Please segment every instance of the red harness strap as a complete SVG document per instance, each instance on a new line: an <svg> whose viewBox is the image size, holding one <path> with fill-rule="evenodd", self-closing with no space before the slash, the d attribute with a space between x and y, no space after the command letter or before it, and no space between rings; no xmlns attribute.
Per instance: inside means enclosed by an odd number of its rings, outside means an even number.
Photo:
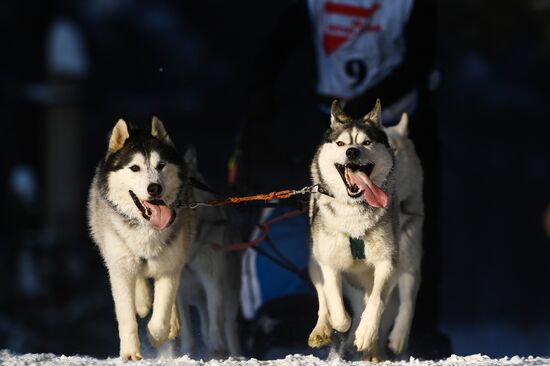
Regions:
<svg viewBox="0 0 550 366"><path fill-rule="evenodd" d="M250 241L237 243L227 244L228 245L213 244L214 248L218 250L231 251L237 251L246 249L257 245L264 241L269 231L271 225L290 218L303 214L306 210L298 210L298 209L283 214L265 222L260 224L261 228L261 232L258 238Z"/></svg>
<svg viewBox="0 0 550 366"><path fill-rule="evenodd" d="M265 194L259 194L250 196L240 197L228 197L223 199L217 200L212 200L205 202L209 205L214 206L224 205L229 203L233 204L250 201L264 200L266 201L276 199L283 199L291 197L295 191L289 190L284 190L282 191L278 191L272 192Z"/></svg>

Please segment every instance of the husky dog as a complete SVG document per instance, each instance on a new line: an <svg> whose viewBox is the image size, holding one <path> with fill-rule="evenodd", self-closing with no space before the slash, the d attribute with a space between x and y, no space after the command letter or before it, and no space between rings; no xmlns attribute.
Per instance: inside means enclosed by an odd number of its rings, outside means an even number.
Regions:
<svg viewBox="0 0 550 366"><path fill-rule="evenodd" d="M179 332L179 316L175 301L181 271L188 256L196 230L196 219L193 210L178 207L178 201L190 201L192 193L189 183L187 166L176 150L161 121L154 116L150 132L133 129L122 119L117 122L110 135L107 153L98 166L89 192L88 217L91 235L98 246L108 271L118 324L120 343L120 356L126 360L138 360L142 359L136 316L145 317L152 307L152 315L147 326L149 341L154 346L158 346L167 340L175 338ZM154 298L148 285L148 277L154 280Z"/></svg>
<svg viewBox="0 0 550 366"><path fill-rule="evenodd" d="M331 125L315 155L311 168L313 183L322 186L328 195L311 195L309 212L312 244L309 269L311 278L317 292L319 305L318 321L310 335L308 343L312 347L319 347L329 343L332 329L342 333L349 330L352 322L344 306L342 291L342 279L361 292L360 304L352 300L352 307L362 311L354 333L354 344L366 360L379 361L384 355L387 332L381 331L381 320L395 285L399 282L400 304L398 314L391 334L389 347L395 353L403 352L407 340L419 278L420 246L417 233L409 243L405 238L409 232L400 212L401 201L408 198L408 177L397 157L390 142L408 144L405 138L399 138L406 122L390 132L391 141L381 123L381 106L378 100L373 110L360 119L352 119L344 114L338 101L334 101L331 110ZM416 195L419 190L410 188Z"/></svg>
<svg viewBox="0 0 550 366"><path fill-rule="evenodd" d="M190 317L189 308L192 304L197 309L200 319L202 337L209 357L222 357L228 354L232 356L241 356L241 350L237 326L237 319L239 308L241 253L237 251L224 251L217 247L229 243L240 242L242 239L235 213L230 211L229 206L221 207L200 207L196 208L197 216L197 236L193 244L192 254L184 268L178 294L178 304L181 316L181 341L182 351L187 354L194 355L196 350L195 339ZM204 189L197 188L193 189L194 200L202 202L214 199L214 195L209 192L204 179L198 169L196 151L192 148L188 148L184 158L189 168L189 175L196 181L200 182Z"/></svg>
<svg viewBox="0 0 550 366"><path fill-rule="evenodd" d="M413 142L408 136L408 115L404 112L400 121L397 125L385 129L391 146L395 150L396 162L396 191L399 204L399 273L397 279L397 284L399 296L399 306L397 316L393 325L393 329L389 335L388 346L393 353L399 354L406 350L411 326L414 314L414 310L421 279L422 233L424 218L423 187L423 170Z"/></svg>

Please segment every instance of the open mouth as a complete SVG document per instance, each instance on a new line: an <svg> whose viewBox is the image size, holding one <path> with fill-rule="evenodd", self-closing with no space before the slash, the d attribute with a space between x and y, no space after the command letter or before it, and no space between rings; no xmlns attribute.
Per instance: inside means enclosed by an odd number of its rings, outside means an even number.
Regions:
<svg viewBox="0 0 550 366"><path fill-rule="evenodd" d="M174 221L175 217L175 211L168 207L164 201L158 199L141 201L133 191L129 190L129 193L134 203L141 213L144 218L149 221L151 225L156 229L161 230L167 227Z"/></svg>
<svg viewBox="0 0 550 366"><path fill-rule="evenodd" d="M350 197L355 198L359 197L363 194L364 190L359 187L354 179L352 179L352 174L356 172L361 172L365 174L368 178L373 171L375 164L373 163L368 163L363 165L350 163L345 165L337 163L336 162L335 166L341 177L346 186L347 192Z"/></svg>

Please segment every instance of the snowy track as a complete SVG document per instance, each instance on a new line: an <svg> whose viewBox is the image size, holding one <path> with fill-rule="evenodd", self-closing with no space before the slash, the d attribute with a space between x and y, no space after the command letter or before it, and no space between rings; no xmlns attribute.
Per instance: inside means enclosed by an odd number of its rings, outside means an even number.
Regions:
<svg viewBox="0 0 550 366"><path fill-rule="evenodd" d="M264 361L259 361L254 359L246 360L240 360L230 359L222 361L199 361L184 357L169 359L164 358L146 359L136 363L135 366L200 366L204 365L213 366L306 366L369 365L365 362L348 362L339 360L325 361L313 356L290 355L283 359ZM133 365L134 363L126 362L115 358L99 359L83 356L60 356L52 354L30 354L18 355L5 350L0 352L0 366L27 366L31 365L48 366L95 366L118 365ZM550 358L532 357L525 358L516 356L497 359L492 359L486 356L476 355L462 357L453 355L449 359L438 361L422 361L414 359L397 362L386 362L379 364L385 366L401 365L422 366L518 366L529 366L550 365Z"/></svg>

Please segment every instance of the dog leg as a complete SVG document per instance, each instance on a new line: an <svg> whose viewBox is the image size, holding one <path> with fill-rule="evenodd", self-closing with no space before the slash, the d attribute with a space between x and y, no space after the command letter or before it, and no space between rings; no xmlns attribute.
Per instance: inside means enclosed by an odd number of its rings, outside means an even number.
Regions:
<svg viewBox="0 0 550 366"><path fill-rule="evenodd" d="M200 326L201 336L204 341L208 335L209 324L207 308L206 301L205 297L201 298L199 303L197 303L195 307L198 313L200 321Z"/></svg>
<svg viewBox="0 0 550 366"><path fill-rule="evenodd" d="M175 303L176 292L179 284L179 275L165 276L155 279L153 309L153 313L147 327L150 342L153 346L157 347L168 339L170 332L170 326L172 314L172 310Z"/></svg>
<svg viewBox="0 0 550 366"><path fill-rule="evenodd" d="M210 354L214 357L223 357L228 353L223 338L224 330L222 295L222 290L215 285L215 279L204 281L203 282L206 294L206 301L208 318L207 345Z"/></svg>
<svg viewBox="0 0 550 366"><path fill-rule="evenodd" d="M393 272L394 274L394 267L390 261L376 263L374 273L374 283L372 291L368 299L365 298L366 306L355 334L355 345L359 351L363 351L365 359L369 361L376 362L380 361L380 352L378 346L379 330L381 317L386 303L394 285Z"/></svg>
<svg viewBox="0 0 550 366"><path fill-rule="evenodd" d="M365 298L368 298L368 291L366 290L362 291L351 286L345 279L343 282L343 291L346 297L348 298L352 313L352 322L349 333L342 345L341 350L342 355L355 351L355 348L353 347L354 337L355 332L358 326L360 320L360 316L363 312L365 308Z"/></svg>
<svg viewBox="0 0 550 366"><path fill-rule="evenodd" d="M192 329L192 325L191 320L189 303L186 301L181 299L182 295L180 291L180 295L176 302L179 309L180 318L181 340L181 349L182 353L191 356L195 355L196 349L195 340Z"/></svg>
<svg viewBox="0 0 550 366"><path fill-rule="evenodd" d="M347 331L351 324L351 319L345 309L343 301L341 277L341 272L327 265L320 265L323 281L323 287L324 293L327 303L331 321L332 328L339 332L343 333Z"/></svg>
<svg viewBox="0 0 550 366"><path fill-rule="evenodd" d="M239 302L238 291L234 294L228 294L229 299L225 309L225 333L227 341L227 345L231 356L237 357L242 355L242 351L238 333L238 326L237 319L239 311Z"/></svg>
<svg viewBox="0 0 550 366"><path fill-rule="evenodd" d="M317 348L325 346L330 343L330 337L332 330L330 323L328 307L322 284L322 277L320 269L318 265L315 261L311 260L310 262L309 269L310 277L313 283L317 293L319 307L318 312L318 320L308 339L308 345L312 348Z"/></svg>
<svg viewBox="0 0 550 366"><path fill-rule="evenodd" d="M118 324L120 343L120 356L125 360L138 361L142 359L136 319L135 297L136 278L134 274L126 272L116 272L109 270L112 293L115 305L115 311Z"/></svg>
<svg viewBox="0 0 550 366"><path fill-rule="evenodd" d="M207 322L203 321L204 316L200 314L202 324L206 325L207 331L203 336L209 355L216 358L227 356L227 348L224 341L224 304L222 301L224 293L222 286L223 280L219 272L225 273L223 268L218 267L210 271L196 271L198 279L204 290L205 296L206 313ZM199 305L199 308L204 307ZM203 325L201 329L205 328Z"/></svg>
<svg viewBox="0 0 550 366"><path fill-rule="evenodd" d="M230 314L226 314L225 325L225 331L229 352L231 356L236 357L241 356L242 354L241 344L240 343L238 333L237 314L232 312Z"/></svg>
<svg viewBox="0 0 550 366"><path fill-rule="evenodd" d="M142 318L146 317L150 310L152 302L151 290L146 278L138 276L136 280L135 300L135 304L138 315Z"/></svg>
<svg viewBox="0 0 550 366"><path fill-rule="evenodd" d="M409 334L414 314L414 310L419 284L420 273L407 273L405 272L400 275L398 279L398 286L400 302L397 316L392 330L389 336L388 348L395 354L399 354L405 350L407 346Z"/></svg>
<svg viewBox="0 0 550 366"><path fill-rule="evenodd" d="M180 331L180 324L181 324L179 311L176 303L175 301L172 307L170 321L170 328L168 338L170 340L172 340L176 338Z"/></svg>

